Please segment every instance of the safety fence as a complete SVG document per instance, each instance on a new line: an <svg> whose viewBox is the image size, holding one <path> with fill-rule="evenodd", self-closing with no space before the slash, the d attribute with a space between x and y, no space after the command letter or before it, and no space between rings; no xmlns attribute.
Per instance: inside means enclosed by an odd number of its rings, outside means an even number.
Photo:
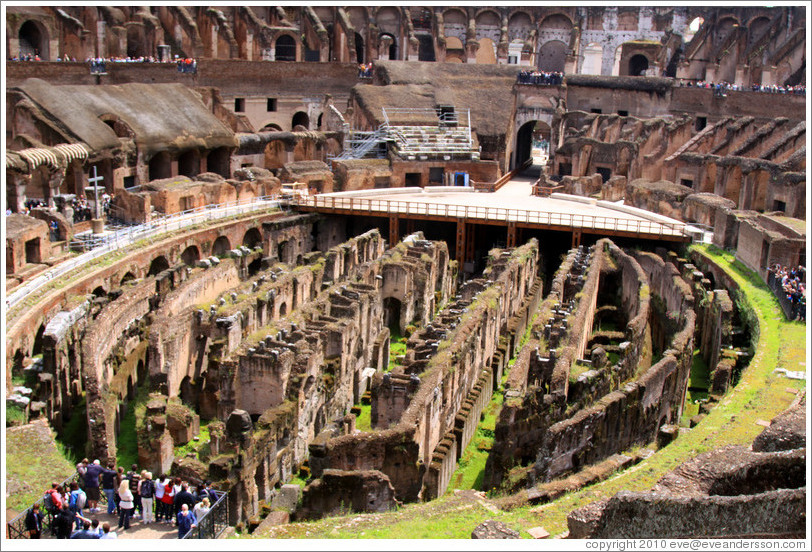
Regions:
<svg viewBox="0 0 812 552"><path fill-rule="evenodd" d="M248 200L209 205L165 216L146 223L128 227L106 235L93 242L92 249L58 265L30 280L8 295L6 299L7 308L11 309L32 294L50 282L102 256L142 240L153 240L158 236L201 223L262 210L281 207L278 196L262 196Z"/></svg>
<svg viewBox="0 0 812 552"><path fill-rule="evenodd" d="M343 212L356 214L361 213L373 216L388 216L398 214L465 220L469 222L484 221L498 221L508 223L517 223L545 227L568 228L607 231L640 235L644 237L684 237L684 224L618 217L612 217L493 207L417 202L368 198L329 196L311 196L292 200L292 204L301 207L339 213Z"/></svg>
<svg viewBox="0 0 812 552"><path fill-rule="evenodd" d="M199 519L197 521L196 527L193 528L182 537L184 539L216 539L222 534L229 525L228 504L228 493L223 491L213 491L217 498L210 510Z"/></svg>

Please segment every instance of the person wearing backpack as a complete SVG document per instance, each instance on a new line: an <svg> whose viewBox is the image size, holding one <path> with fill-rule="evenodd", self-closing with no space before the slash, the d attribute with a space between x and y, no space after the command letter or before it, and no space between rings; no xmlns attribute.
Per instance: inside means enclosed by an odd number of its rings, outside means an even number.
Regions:
<svg viewBox="0 0 812 552"><path fill-rule="evenodd" d="M52 483L52 487L48 490L43 498L47 511L54 515L62 509L63 504L60 486L58 483Z"/></svg>
<svg viewBox="0 0 812 552"><path fill-rule="evenodd" d="M155 490L155 486L152 480L152 474L144 470L141 474L138 491L141 499L142 513L142 523L147 524L154 522L153 509L153 505Z"/></svg>
<svg viewBox="0 0 812 552"><path fill-rule="evenodd" d="M138 493L140 478L136 464L132 464L131 471L127 473L126 479L128 480L130 490L133 495L134 505L134 511L137 510L137 513L133 513L133 517L140 517L142 508L140 497Z"/></svg>
<svg viewBox="0 0 812 552"><path fill-rule="evenodd" d="M71 491L69 497L69 506L71 511L79 516L82 516L82 510L85 506L87 501L87 495L79 486L77 481L70 484ZM80 519L77 516L77 530L82 528Z"/></svg>

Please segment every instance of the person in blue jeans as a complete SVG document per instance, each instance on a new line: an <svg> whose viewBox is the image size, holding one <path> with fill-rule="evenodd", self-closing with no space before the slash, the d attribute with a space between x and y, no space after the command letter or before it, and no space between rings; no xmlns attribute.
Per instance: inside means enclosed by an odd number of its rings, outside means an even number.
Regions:
<svg viewBox="0 0 812 552"><path fill-rule="evenodd" d="M116 487L116 477L117 473L114 468L114 464L110 463L107 469L104 469L101 474L102 489L106 496L107 500L107 514L113 514L116 509L115 493Z"/></svg>

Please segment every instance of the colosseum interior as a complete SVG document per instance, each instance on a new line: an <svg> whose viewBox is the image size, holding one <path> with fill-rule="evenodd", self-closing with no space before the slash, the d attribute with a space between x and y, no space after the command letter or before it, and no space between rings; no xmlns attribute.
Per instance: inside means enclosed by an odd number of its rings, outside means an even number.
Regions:
<svg viewBox="0 0 812 552"><path fill-rule="evenodd" d="M219 498L194 537L327 538L497 538L554 539L808 539L806 483L806 340L805 317L807 105L806 5L502 6L37 6L19 3L5 7L5 404L6 544L21 545L26 511L54 481L72 482L81 458L177 476L195 486L210 481ZM118 538L175 538L178 531L137 521ZM791 296L773 267L792 268L800 284Z"/></svg>

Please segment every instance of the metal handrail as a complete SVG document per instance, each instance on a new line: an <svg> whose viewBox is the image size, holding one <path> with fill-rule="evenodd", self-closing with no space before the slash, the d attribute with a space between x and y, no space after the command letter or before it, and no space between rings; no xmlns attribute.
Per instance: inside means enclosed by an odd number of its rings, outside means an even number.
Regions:
<svg viewBox="0 0 812 552"><path fill-rule="evenodd" d="M274 195L253 198L249 201L235 201L209 205L165 216L140 225L130 227L116 232L106 238L101 245L68 261L63 262L25 283L6 298L7 309L13 308L31 294L38 290L49 282L106 254L134 243L138 240L151 238L201 222L241 214L266 208L279 206L279 197Z"/></svg>
<svg viewBox="0 0 812 552"><path fill-rule="evenodd" d="M184 535L182 539L217 539L229 525L228 521L228 493L224 491L211 490L217 495L217 499L209 511L197 520L197 525Z"/></svg>
<svg viewBox="0 0 812 552"><path fill-rule="evenodd" d="M418 202L372 198L311 196L292 200L291 204L306 207L319 207L337 210L365 211L369 213L398 213L440 216L448 218L484 220L497 220L553 226L563 226L640 233L662 236L683 236L685 224L680 222L675 223L638 220L591 215L545 212L534 210Z"/></svg>
<svg viewBox="0 0 812 552"><path fill-rule="evenodd" d="M25 519L33 507L32 505L9 521L7 524L8 532L7 530L8 538L13 539L26 539L31 538L25 528ZM42 525L43 532L47 529L52 531L53 513L44 507L44 492L43 497L34 503L40 505L40 510L44 516ZM76 472L60 483L63 488L67 488L75 481L80 482L80 487L84 489L83 481L79 473ZM101 505L107 505L107 499L105 493L100 493L100 500L97 502Z"/></svg>

